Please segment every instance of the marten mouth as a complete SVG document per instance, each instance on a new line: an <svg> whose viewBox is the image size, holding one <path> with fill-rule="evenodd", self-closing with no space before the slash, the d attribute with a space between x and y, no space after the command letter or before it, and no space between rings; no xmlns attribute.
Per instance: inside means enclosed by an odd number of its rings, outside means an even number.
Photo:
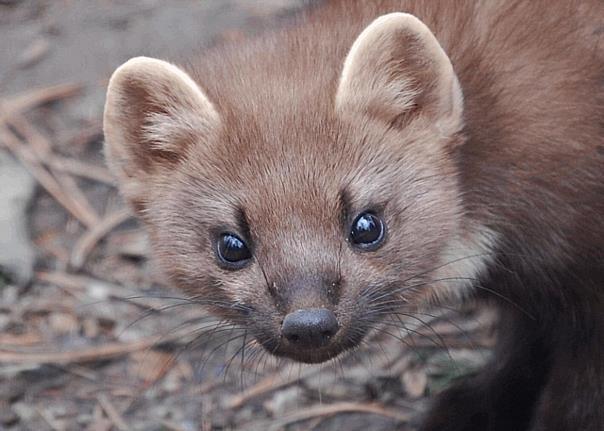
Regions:
<svg viewBox="0 0 604 431"><path fill-rule="evenodd" d="M339 337L323 347L300 347L287 342L279 338L272 339L264 342L260 342L263 348L274 356L286 358L299 362L309 364L319 364L330 360L359 345L364 335L359 335L353 338L351 337Z"/></svg>
<svg viewBox="0 0 604 431"><path fill-rule="evenodd" d="M300 362L310 364L316 364L325 362L336 357L342 353L344 349L334 346L334 348L327 348L308 350L286 350L284 349L273 352L273 354L280 357L285 357Z"/></svg>

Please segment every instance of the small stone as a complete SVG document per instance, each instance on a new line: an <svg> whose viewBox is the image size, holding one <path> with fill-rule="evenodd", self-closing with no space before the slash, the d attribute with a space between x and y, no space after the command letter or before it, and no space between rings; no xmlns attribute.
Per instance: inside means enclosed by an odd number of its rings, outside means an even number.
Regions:
<svg viewBox="0 0 604 431"><path fill-rule="evenodd" d="M29 237L26 212L29 202L34 192L35 182L31 175L15 160L5 152L0 151L0 196L2 196L2 205L0 205L0 272L4 272L15 282L20 285L25 285L32 279L35 254Z"/></svg>
<svg viewBox="0 0 604 431"><path fill-rule="evenodd" d="M427 386L427 378L426 373L422 370L408 370L402 374L402 379L405 390L408 395L413 398L419 398L423 396L426 390Z"/></svg>
<svg viewBox="0 0 604 431"><path fill-rule="evenodd" d="M276 392L272 398L264 404L265 409L271 413L275 417L283 416L286 412L302 407L304 392L299 386L292 386L290 388Z"/></svg>
<svg viewBox="0 0 604 431"><path fill-rule="evenodd" d="M30 404L21 401L13 404L12 409L18 416L21 421L26 423L31 421L36 418L38 414L34 408Z"/></svg>
<svg viewBox="0 0 604 431"><path fill-rule="evenodd" d="M70 334L76 332L79 328L79 324L77 319L73 315L66 313L55 312L50 315L49 322L51 328L58 334Z"/></svg>
<svg viewBox="0 0 604 431"><path fill-rule="evenodd" d="M82 328L84 336L89 339L93 339L99 336L100 332L99 326L96 319L92 318L85 318L82 322Z"/></svg>
<svg viewBox="0 0 604 431"><path fill-rule="evenodd" d="M3 402L0 402L0 425L8 427L15 425L19 422L19 416L11 409L9 405Z"/></svg>

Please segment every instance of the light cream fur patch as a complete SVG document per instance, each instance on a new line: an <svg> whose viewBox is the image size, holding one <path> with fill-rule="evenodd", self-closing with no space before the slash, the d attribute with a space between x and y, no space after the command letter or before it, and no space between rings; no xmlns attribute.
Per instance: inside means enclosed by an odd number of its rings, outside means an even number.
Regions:
<svg viewBox="0 0 604 431"><path fill-rule="evenodd" d="M483 226L474 226L472 230L459 235L450 242L441 255L441 263L438 269L434 271L430 278L435 281L430 291L432 296L431 301L461 301L471 292L472 286L476 286L489 264L493 262L497 238L497 233Z"/></svg>

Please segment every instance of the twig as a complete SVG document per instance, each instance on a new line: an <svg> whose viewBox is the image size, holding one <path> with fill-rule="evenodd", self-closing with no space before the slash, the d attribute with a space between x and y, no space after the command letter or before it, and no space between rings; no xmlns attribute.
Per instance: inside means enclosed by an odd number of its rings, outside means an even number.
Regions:
<svg viewBox="0 0 604 431"><path fill-rule="evenodd" d="M242 406L250 400L259 396L291 384L303 379L319 373L322 370L319 368L310 368L298 376L288 376L284 378L282 375L275 373L261 380L261 381L237 395L233 396L227 404L229 408L238 408Z"/></svg>
<svg viewBox="0 0 604 431"><path fill-rule="evenodd" d="M22 95L16 100L6 102L0 106L0 123L4 121L11 123L18 128L19 132L27 136L37 148L38 155L49 153L47 158L43 156L41 162L58 170L74 175L94 180L111 185L115 184L114 179L106 169L74 159L64 158L50 153L51 147L46 138L33 128L21 114L27 109L58 98L67 97L77 93L81 89L80 85L67 84L35 91L31 94ZM87 132L86 136L102 133L97 127Z"/></svg>
<svg viewBox="0 0 604 431"><path fill-rule="evenodd" d="M96 225L97 219L80 206L79 202L72 199L69 195L65 193L61 185L40 163L35 153L29 148L21 143L17 137L4 125L0 124L0 139L4 144L21 162L48 193L79 221L86 226L89 227Z"/></svg>
<svg viewBox="0 0 604 431"><path fill-rule="evenodd" d="M109 343L102 345L76 351L56 352L19 352L0 349L0 363L37 364L42 364L65 365L75 363L83 363L100 361L122 356L150 348L159 343L165 343L185 337L190 334L190 330L185 330L173 333L168 336L155 336L147 337L137 341L129 343Z"/></svg>
<svg viewBox="0 0 604 431"><path fill-rule="evenodd" d="M49 426L53 431L63 431L64 427L57 423L53 417L38 407L36 407L36 410L40 416Z"/></svg>
<svg viewBox="0 0 604 431"><path fill-rule="evenodd" d="M32 147L40 160L45 159L52 153L52 146L40 132L32 126L20 113L16 113L10 116L4 121L15 129Z"/></svg>
<svg viewBox="0 0 604 431"><path fill-rule="evenodd" d="M102 394L97 397L97 399L103 410L104 410L108 417L118 430L123 431L127 431L131 428L127 424L123 418L107 397Z"/></svg>
<svg viewBox="0 0 604 431"><path fill-rule="evenodd" d="M32 332L28 332L19 335L15 335L8 333L0 334L0 345L7 346L14 346L12 347L21 346L30 346L38 344L42 341L41 337L37 334Z"/></svg>
<svg viewBox="0 0 604 431"><path fill-rule="evenodd" d="M38 282L43 282L55 285L70 293L74 296L80 298L82 290L90 295L86 288L94 285L101 286L104 293L102 299L113 298L118 300L127 301L128 304L146 310L161 310L165 303L161 298L156 298L149 296L142 295L140 291L133 289L129 290L126 286L122 286L103 280L81 275L76 275L61 271L48 272L44 271L39 271L35 273L35 277ZM136 292L136 301L129 298ZM99 300L98 294L92 296ZM159 301L161 305L155 303Z"/></svg>
<svg viewBox="0 0 604 431"><path fill-rule="evenodd" d="M69 290L82 290L91 284L96 283L101 283L105 286L115 291L123 291L124 289L116 285L111 285L104 281L85 276L72 274L60 271L49 272L45 271L39 271L35 273L35 278L39 281L44 282L63 287Z"/></svg>
<svg viewBox="0 0 604 431"><path fill-rule="evenodd" d="M23 112L37 106L61 99L73 96L79 93L83 87L81 84L60 84L53 86L33 90L15 97L6 101L2 104L4 111L0 116L0 123L4 120L5 116L9 116L16 112Z"/></svg>
<svg viewBox="0 0 604 431"><path fill-rule="evenodd" d="M57 369L63 372L68 373L73 375L90 381L94 383L98 383L97 375L83 367L73 364L69 364L69 366L52 365Z"/></svg>
<svg viewBox="0 0 604 431"><path fill-rule="evenodd" d="M85 262L88 256L98 242L106 235L117 226L131 218L130 212L125 209L121 209L114 212L106 216L106 217L80 237L73 249L70 260L71 266L75 269L80 269Z"/></svg>
<svg viewBox="0 0 604 431"><path fill-rule="evenodd" d="M51 172L66 193L85 215L90 220L97 224L99 218L96 212L89 203L87 198L78 186L74 179L60 170L57 170L52 162L52 146L48 139L44 136L20 114L15 114L6 121L30 144L37 159L40 164L44 164L45 159L49 161L48 165Z"/></svg>
<svg viewBox="0 0 604 431"><path fill-rule="evenodd" d="M410 420L411 415L397 412L388 409L378 404L367 404L351 402L341 402L336 404L315 406L300 410L274 423L270 429L277 429L298 422L311 419L322 416L329 416L341 413L362 413L373 414L390 418L400 422L406 422Z"/></svg>
<svg viewBox="0 0 604 431"><path fill-rule="evenodd" d="M418 333L413 342L413 348L438 349L442 349L444 345L447 349L460 349L464 348L468 349L487 348L492 348L494 345L494 340L488 339L490 338L479 339L476 333L471 340L462 339L458 336L448 335L440 336L438 342L431 337L432 334L426 331L425 333Z"/></svg>
<svg viewBox="0 0 604 431"><path fill-rule="evenodd" d="M47 163L51 165L55 169L75 176L92 180L112 186L115 186L115 180L111 173L107 169L72 158L53 155Z"/></svg>
<svg viewBox="0 0 604 431"><path fill-rule="evenodd" d="M323 422L329 419L333 415L328 415L320 417L319 417L312 421L308 424L307 428L304 429L304 431L313 431L317 429Z"/></svg>
<svg viewBox="0 0 604 431"><path fill-rule="evenodd" d="M98 137L102 137L103 133L102 122L98 121L88 126L82 131L76 135L67 140L67 146L71 148L74 147L80 147L91 142L94 138Z"/></svg>

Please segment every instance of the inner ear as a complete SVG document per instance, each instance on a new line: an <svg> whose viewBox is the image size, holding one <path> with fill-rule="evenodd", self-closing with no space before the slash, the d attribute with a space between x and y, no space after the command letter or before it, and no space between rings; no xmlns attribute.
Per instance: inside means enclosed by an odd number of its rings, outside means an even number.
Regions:
<svg viewBox="0 0 604 431"><path fill-rule="evenodd" d="M336 96L336 108L341 115L364 115L391 123L407 118L424 117L446 125L448 130L457 128L461 125L463 107L462 92L450 61L435 37L425 24L415 17L404 13L391 13L378 18L369 25L359 36L354 43L345 61Z"/></svg>
<svg viewBox="0 0 604 431"><path fill-rule="evenodd" d="M185 158L191 145L207 142L220 125L220 117L212 104L197 84L181 69L169 63L152 58L138 57L130 60L118 68L111 77L108 88L104 116L105 150L108 164L118 178L120 187L130 201L140 201L153 180L157 172L173 169L175 164Z"/></svg>

